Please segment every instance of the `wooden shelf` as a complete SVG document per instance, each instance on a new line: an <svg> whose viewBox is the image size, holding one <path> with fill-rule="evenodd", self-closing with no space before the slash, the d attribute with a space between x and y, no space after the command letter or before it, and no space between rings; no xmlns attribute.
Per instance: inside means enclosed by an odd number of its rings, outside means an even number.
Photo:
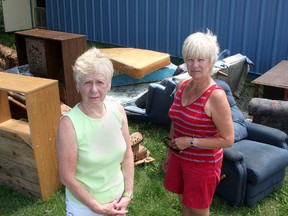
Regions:
<svg viewBox="0 0 288 216"><path fill-rule="evenodd" d="M29 123L20 120L10 119L1 123L0 124L0 130L1 136L4 136L9 139L19 141L23 141L32 148L33 148L33 143L32 145L30 130ZM6 135L11 133L16 135L10 136Z"/></svg>
<svg viewBox="0 0 288 216"><path fill-rule="evenodd" d="M77 92L74 83L72 66L77 58L78 57L87 50L87 41L85 35L76 34L40 29L33 29L17 32L15 32L15 41L19 65L28 64L30 59L30 68L32 68L32 62L38 62L39 70L34 73L38 76L58 80L59 84L60 99L66 104L71 107L77 104L80 100L80 96ZM34 48L39 53L29 53L29 48L26 47L30 44L33 44L33 39L35 44L40 43L39 47ZM32 39L32 43L28 42Z"/></svg>
<svg viewBox="0 0 288 216"><path fill-rule="evenodd" d="M56 140L58 123L61 116L59 92L57 80L47 79L0 72L0 160L3 165L0 171L0 182L4 183L8 185L26 192L34 196L44 199L49 197L62 186L60 180L58 171L56 147ZM8 91L17 92L25 95L28 122L18 120L11 118L11 114L8 99Z"/></svg>

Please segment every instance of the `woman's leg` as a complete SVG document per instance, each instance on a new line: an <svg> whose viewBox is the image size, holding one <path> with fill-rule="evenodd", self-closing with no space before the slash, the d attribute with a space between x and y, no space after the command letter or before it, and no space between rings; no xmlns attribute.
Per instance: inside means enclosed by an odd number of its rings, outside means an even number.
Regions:
<svg viewBox="0 0 288 216"><path fill-rule="evenodd" d="M210 208L202 209L200 209L190 208L182 204L182 195L180 195L180 199L182 206L182 215L185 216L209 216L210 214Z"/></svg>
<svg viewBox="0 0 288 216"><path fill-rule="evenodd" d="M203 209L195 209L187 207L182 205L182 215L185 216L209 216L210 214L210 210L209 208Z"/></svg>
<svg viewBox="0 0 288 216"><path fill-rule="evenodd" d="M181 199L182 209L182 214L185 216L210 216L210 206L212 202L215 190L220 180L221 164L211 165L197 165L193 164L192 167L190 163L182 162L187 164L182 166L183 170L184 190Z"/></svg>

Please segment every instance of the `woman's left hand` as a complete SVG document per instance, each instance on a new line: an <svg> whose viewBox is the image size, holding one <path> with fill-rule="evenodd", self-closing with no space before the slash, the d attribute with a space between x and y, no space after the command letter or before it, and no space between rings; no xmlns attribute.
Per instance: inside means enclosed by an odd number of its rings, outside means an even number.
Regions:
<svg viewBox="0 0 288 216"><path fill-rule="evenodd" d="M171 147L175 147L174 148L181 151L189 147L190 145L191 137L185 136L181 137L180 137L173 139L170 141Z"/></svg>

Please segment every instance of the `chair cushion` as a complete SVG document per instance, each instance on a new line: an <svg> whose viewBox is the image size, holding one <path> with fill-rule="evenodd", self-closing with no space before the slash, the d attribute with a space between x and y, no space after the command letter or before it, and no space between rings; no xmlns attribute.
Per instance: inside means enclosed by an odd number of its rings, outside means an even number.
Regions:
<svg viewBox="0 0 288 216"><path fill-rule="evenodd" d="M285 169L288 165L288 150L276 147L271 145L253 141L249 140L241 140L241 141L234 143L233 147L239 151L243 154L245 163L247 168L247 181L253 184L261 182L283 169Z"/></svg>
<svg viewBox="0 0 288 216"><path fill-rule="evenodd" d="M259 183L255 184L251 183L247 183L245 199L244 201L246 205L251 206L255 204L262 199L267 196L282 185L285 179L285 169L282 170L269 177L263 181Z"/></svg>
<svg viewBox="0 0 288 216"><path fill-rule="evenodd" d="M218 79L215 79L215 82L221 86L224 90L227 96L228 101L231 108L232 118L234 125L234 142L240 141L241 140L247 138L248 135L245 123L245 119L242 113L238 107L236 102L234 98L230 89L229 85L223 81Z"/></svg>
<svg viewBox="0 0 288 216"><path fill-rule="evenodd" d="M247 129L245 123L245 119L242 113L237 106L235 106L231 107L232 117L232 118L234 125L234 142L237 142L243 139L246 139L248 135Z"/></svg>

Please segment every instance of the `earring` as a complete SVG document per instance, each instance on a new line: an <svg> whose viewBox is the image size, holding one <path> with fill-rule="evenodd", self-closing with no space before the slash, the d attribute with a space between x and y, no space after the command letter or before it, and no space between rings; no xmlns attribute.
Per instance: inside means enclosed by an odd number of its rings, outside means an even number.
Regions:
<svg viewBox="0 0 288 216"><path fill-rule="evenodd" d="M80 93L80 91L81 90L77 89L77 93Z"/></svg>

